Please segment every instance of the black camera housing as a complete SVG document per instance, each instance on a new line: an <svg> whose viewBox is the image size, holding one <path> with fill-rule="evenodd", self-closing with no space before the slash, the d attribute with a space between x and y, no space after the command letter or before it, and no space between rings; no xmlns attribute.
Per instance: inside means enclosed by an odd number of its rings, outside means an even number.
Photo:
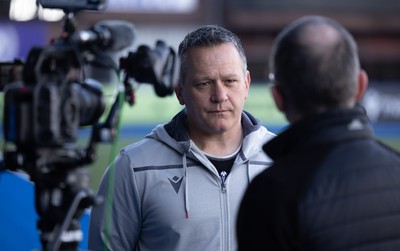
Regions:
<svg viewBox="0 0 400 251"><path fill-rule="evenodd" d="M66 78L68 73L78 64L71 47L67 45L50 45L42 48L38 47L32 48L28 56L27 61L23 67L22 76L13 78L24 80L12 83L4 88L4 114L3 121L5 141L14 143L21 149L36 147L59 147L76 141L79 127L95 125L98 121L105 109L105 101L100 84L94 80L86 81L80 81Z"/></svg>

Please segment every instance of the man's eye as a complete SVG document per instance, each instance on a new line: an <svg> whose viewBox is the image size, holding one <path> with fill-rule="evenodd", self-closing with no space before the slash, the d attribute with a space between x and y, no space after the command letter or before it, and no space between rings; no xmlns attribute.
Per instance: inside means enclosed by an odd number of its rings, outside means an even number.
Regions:
<svg viewBox="0 0 400 251"><path fill-rule="evenodd" d="M237 80L233 79L229 79L225 80L225 83L228 84L233 84L237 82Z"/></svg>
<svg viewBox="0 0 400 251"><path fill-rule="evenodd" d="M204 88L209 85L210 85L210 82L208 81L204 82L203 82L195 84L195 87L200 88Z"/></svg>

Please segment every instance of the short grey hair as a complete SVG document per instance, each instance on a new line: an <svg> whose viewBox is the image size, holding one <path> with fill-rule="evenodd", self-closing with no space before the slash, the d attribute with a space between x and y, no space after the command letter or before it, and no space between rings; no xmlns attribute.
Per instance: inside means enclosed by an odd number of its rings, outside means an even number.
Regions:
<svg viewBox="0 0 400 251"><path fill-rule="evenodd" d="M239 37L232 32L223 27L216 25L205 25L189 33L179 45L178 53L180 61L180 82L184 79L185 75L186 67L186 59L188 50L194 47L211 47L222 44L227 43L232 43L236 48L240 56L242 62L242 66L244 74L246 74L247 68L247 61L246 56Z"/></svg>

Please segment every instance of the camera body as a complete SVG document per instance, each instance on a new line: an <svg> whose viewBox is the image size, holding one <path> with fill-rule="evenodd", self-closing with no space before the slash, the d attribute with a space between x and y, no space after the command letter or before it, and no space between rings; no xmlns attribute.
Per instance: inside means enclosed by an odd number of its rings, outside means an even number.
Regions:
<svg viewBox="0 0 400 251"><path fill-rule="evenodd" d="M105 122L99 123L106 106L102 91L102 84L93 79L84 79L84 65L99 61L106 62L106 53L102 55L104 40L111 41L118 40L125 31L129 31L123 23L111 22L103 24L105 30L110 30L111 39L91 30L80 32L92 34L92 39L85 40L73 33L66 37L61 37L52 44L42 47L32 47L25 63L17 60L12 63L0 63L0 87L4 93L4 103L3 128L6 144L11 143L15 145L15 149L4 148L4 160L7 168L14 169L23 169L29 163L33 163L33 169L44 165L59 166L65 162L72 166L77 166L91 163L93 154L93 144L101 142L112 142L116 134L115 129L118 120L118 108L113 108L120 103L115 101ZM126 57L121 57L119 61L119 67L113 70L124 73L125 100L132 105L134 101L134 93L130 82L133 78L136 82L152 84L158 96L163 97L172 94L177 83L178 65L175 51L164 42L159 39L153 49L145 45L140 45L136 52L129 52ZM92 126L92 138L85 154L70 154L78 138L79 128L84 126ZM128 45L131 41L126 38L124 43L111 43L105 50ZM49 149L53 154L42 154L42 149ZM99 66L109 69L106 63ZM41 163L36 162L40 157ZM80 148L75 152L82 152ZM59 150L70 149L66 151Z"/></svg>
<svg viewBox="0 0 400 251"><path fill-rule="evenodd" d="M4 116L3 120L5 141L14 143L20 150L44 147L61 147L65 144L76 142L79 127L95 125L98 121L105 109L105 100L102 93L101 84L93 80L80 81L68 76L74 70L79 71L79 64L71 48L65 44L61 45L50 45L42 48L38 47L32 48L25 64L7 65L8 71L15 74L8 80L14 81L4 87Z"/></svg>
<svg viewBox="0 0 400 251"><path fill-rule="evenodd" d="M12 84L7 87L4 97L4 137L6 141L15 143L21 149L28 149L34 147L61 147L65 144L72 143L76 141L78 137L78 130L80 126L88 126L96 124L105 107L105 103L100 86L94 80L88 83L70 82L60 85L54 82L42 83L35 85L22 85L18 83Z"/></svg>

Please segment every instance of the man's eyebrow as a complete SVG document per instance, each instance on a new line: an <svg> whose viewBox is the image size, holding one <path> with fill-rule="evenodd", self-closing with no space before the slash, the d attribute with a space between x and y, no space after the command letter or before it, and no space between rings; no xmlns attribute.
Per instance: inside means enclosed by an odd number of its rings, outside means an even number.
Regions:
<svg viewBox="0 0 400 251"><path fill-rule="evenodd" d="M222 77L225 78L240 78L240 74L234 73L230 73L228 74L223 74Z"/></svg>

